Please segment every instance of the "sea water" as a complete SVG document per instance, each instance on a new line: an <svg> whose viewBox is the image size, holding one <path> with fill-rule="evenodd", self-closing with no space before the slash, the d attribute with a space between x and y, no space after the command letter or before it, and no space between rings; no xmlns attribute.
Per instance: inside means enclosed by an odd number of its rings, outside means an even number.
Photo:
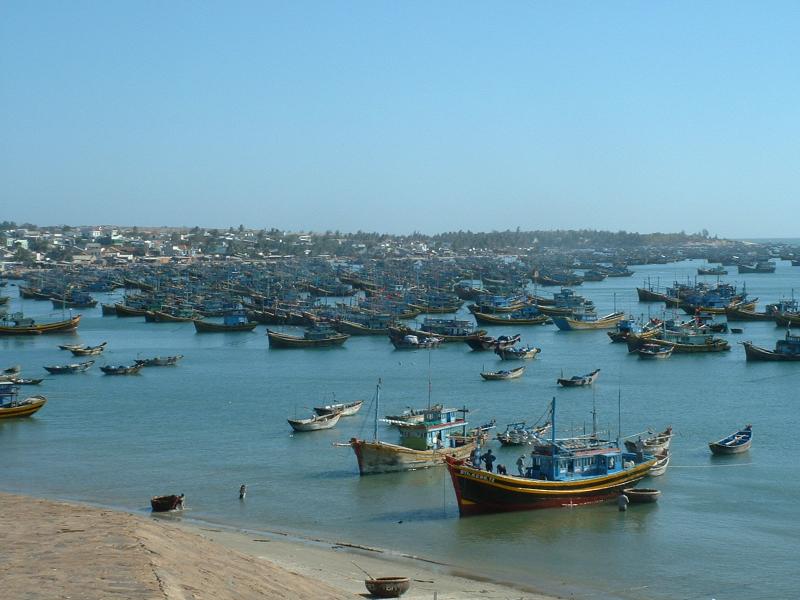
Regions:
<svg viewBox="0 0 800 600"><path fill-rule="evenodd" d="M611 344L605 332L559 332L554 326L488 327L492 335L522 333L522 341L543 349L519 380L484 382L478 372L509 367L490 352L472 352L466 344L448 344L431 351L397 351L384 337L353 337L341 348L314 350L269 350L264 325L247 334L197 334L191 323L148 324L141 318L102 317L100 308L85 310L78 333L0 339L0 367L21 364L27 377L47 376L42 366L83 361L56 347L64 343L109 344L93 368L84 374L49 376L39 388L23 387L23 393L44 393L50 401L35 417L0 423L0 488L8 491L91 502L145 513L151 495L185 492L189 509L182 517L256 530L274 530L390 549L453 565L465 572L528 585L555 594L604 599L787 598L796 595L796 561L800 528L796 512L800 475L796 420L800 363L746 363L741 339L770 348L785 331L768 322L736 323L745 333L729 336L731 352L645 362L627 354L625 344ZM666 475L639 484L663 491L659 503L617 511L616 503L460 518L445 468L360 477L352 449L333 445L355 437L372 437L376 385L381 379L380 416L433 402L468 409L472 425L496 418L500 431L511 421L543 419L552 397L556 396L560 436L590 430L594 405L599 428L624 435L673 426L672 460ZM695 278L698 260L665 265L635 266L635 276L585 284L576 291L595 301L600 315L616 309L638 315L664 317L663 303L638 303L635 290L647 277L664 285ZM721 279L742 285L763 305L800 290L800 269L781 260L775 274L730 275ZM312 406L365 399L361 412L324 431L293 435L286 418L310 415ZM754 445L746 455L713 458L706 444L752 422ZM186 355L176 367L146 368L137 376L103 376L98 366L174 354ZM43 321L63 317L48 303L13 298L11 308ZM599 367L602 373L593 388L562 389L555 379L587 373ZM493 445L498 461L512 468L522 449ZM380 438L397 443L398 432L380 423ZM249 486L245 503L238 500L240 484Z"/></svg>

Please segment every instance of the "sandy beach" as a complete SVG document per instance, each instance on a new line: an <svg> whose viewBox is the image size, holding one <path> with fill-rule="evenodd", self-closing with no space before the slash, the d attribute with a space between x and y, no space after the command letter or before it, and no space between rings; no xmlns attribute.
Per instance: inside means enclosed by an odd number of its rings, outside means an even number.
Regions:
<svg viewBox="0 0 800 600"><path fill-rule="evenodd" d="M90 506L0 493L0 529L3 533L3 543L0 547L0 578L3 582L3 597L25 600L63 598L89 600L113 598L137 599L300 599L336 600L369 597L364 587L365 571L374 576L404 576L412 578L412 588L403 597L409 599L437 598L441 600L477 598L547 600L553 598L531 591L460 576L448 567L378 549L364 549L321 540L298 540L279 533L253 534L187 522L173 515L150 517Z"/></svg>

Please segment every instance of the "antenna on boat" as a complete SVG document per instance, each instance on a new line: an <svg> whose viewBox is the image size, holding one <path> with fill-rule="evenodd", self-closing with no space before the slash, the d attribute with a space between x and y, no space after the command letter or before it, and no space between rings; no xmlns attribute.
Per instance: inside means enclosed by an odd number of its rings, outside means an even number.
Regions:
<svg viewBox="0 0 800 600"><path fill-rule="evenodd" d="M379 403L380 399L381 379L379 378L376 388L375 414L374 427L374 431L373 440L378 442L378 425Z"/></svg>
<svg viewBox="0 0 800 600"><path fill-rule="evenodd" d="M597 415L596 406L596 389L592 386L593 395L592 418L592 438L596 440L597 436L597 423L596 419Z"/></svg>
<svg viewBox="0 0 800 600"><path fill-rule="evenodd" d="M431 407L432 384L431 377L431 353L432 349L429 345L428 352L428 365L429 369L428 376L428 405L427 407L429 411Z"/></svg>
<svg viewBox="0 0 800 600"><path fill-rule="evenodd" d="M621 433L621 389L622 388L618 387L618 425L617 446L619 447L620 443Z"/></svg>

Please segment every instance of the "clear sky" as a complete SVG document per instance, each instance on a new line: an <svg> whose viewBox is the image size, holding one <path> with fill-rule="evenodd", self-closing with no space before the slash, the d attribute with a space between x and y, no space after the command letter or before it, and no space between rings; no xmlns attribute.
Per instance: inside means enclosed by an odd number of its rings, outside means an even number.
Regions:
<svg viewBox="0 0 800 600"><path fill-rule="evenodd" d="M406 232L460 230L587 228L638 231L708 231L727 237L799 236L800 221L800 2L526 2L412 1L104 2L4 0L0 5L0 219L40 223L275 227L284 229Z"/></svg>

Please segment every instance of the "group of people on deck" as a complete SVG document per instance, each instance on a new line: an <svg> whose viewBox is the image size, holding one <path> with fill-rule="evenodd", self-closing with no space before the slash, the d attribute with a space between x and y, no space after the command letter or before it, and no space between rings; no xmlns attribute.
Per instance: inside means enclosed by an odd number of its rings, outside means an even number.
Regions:
<svg viewBox="0 0 800 600"><path fill-rule="evenodd" d="M485 464L485 470L493 473L496 457L489 448L484 454L481 454L479 448L475 446L470 455L470 463L474 469L481 469L481 463ZM518 474L522 478L525 474L525 455L521 455L516 462ZM501 464L497 464L497 473L503 475L507 475L507 468Z"/></svg>

